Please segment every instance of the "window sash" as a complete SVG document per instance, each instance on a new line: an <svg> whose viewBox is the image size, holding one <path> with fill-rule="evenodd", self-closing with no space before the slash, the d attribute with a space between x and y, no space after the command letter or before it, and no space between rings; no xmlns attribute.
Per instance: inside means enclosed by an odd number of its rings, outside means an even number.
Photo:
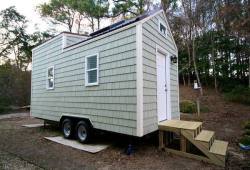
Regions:
<svg viewBox="0 0 250 170"><path fill-rule="evenodd" d="M85 58L85 86L89 86L98 85L99 81L99 54L95 54L87 56ZM88 62L92 62L89 60L88 59L92 57L95 58L96 67L95 68L91 67L93 68L88 68L89 64ZM90 72L93 72L91 71L96 71L95 77L96 75L96 81L94 82L90 82L89 80ZM93 60L92 61L93 63Z"/></svg>
<svg viewBox="0 0 250 170"><path fill-rule="evenodd" d="M54 66L51 67L50 66L47 70L47 74L46 85L47 89L54 89L55 80L54 82L55 78L54 77ZM50 74L50 69L51 71L52 74Z"/></svg>
<svg viewBox="0 0 250 170"><path fill-rule="evenodd" d="M54 73L54 71L53 67L49 67L51 68L48 68L47 73L47 77L53 77Z"/></svg>
<svg viewBox="0 0 250 170"><path fill-rule="evenodd" d="M163 35L165 38L167 35L167 27L160 19L158 22L158 30L162 36Z"/></svg>
<svg viewBox="0 0 250 170"><path fill-rule="evenodd" d="M166 34L166 27L164 25L163 26L161 22L160 24L160 30L165 36Z"/></svg>
<svg viewBox="0 0 250 170"><path fill-rule="evenodd" d="M49 90L50 89L54 88L54 78L48 78L47 80ZM50 87L50 85L51 85L51 86Z"/></svg>
<svg viewBox="0 0 250 170"><path fill-rule="evenodd" d="M97 75L98 77L97 71L98 71L96 68L95 70L91 70L87 71L87 80L89 84L97 83L98 79L97 81L98 78ZM92 82L91 83L92 80L96 80ZM91 74L92 72L92 76Z"/></svg>
<svg viewBox="0 0 250 170"><path fill-rule="evenodd" d="M94 55L87 57L87 70L96 69L97 67L97 55Z"/></svg>

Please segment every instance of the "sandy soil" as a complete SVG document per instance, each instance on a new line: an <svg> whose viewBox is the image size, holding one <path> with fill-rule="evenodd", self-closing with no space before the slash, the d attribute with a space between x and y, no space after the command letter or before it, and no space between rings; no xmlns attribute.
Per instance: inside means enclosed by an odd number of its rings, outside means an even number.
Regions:
<svg viewBox="0 0 250 170"><path fill-rule="evenodd" d="M101 141L105 141L112 142L111 147L97 154L91 154L45 140L44 136L56 136L60 135L59 129L53 126L45 128L25 128L20 125L32 123L41 123L41 120L25 117L18 118L14 117L0 120L0 169L86 169L97 169L104 170L115 169L113 170L122 169L181 169L191 170L202 169L206 170L223 169L223 168L202 162L177 156L158 150L158 144L157 133L140 139L136 139L121 135L116 134L99 132L95 140L96 142ZM250 107L224 102L222 96L216 95L211 91L207 90L207 91L202 99L202 103L211 109L208 113L202 113L200 120L204 121L204 129L212 130L216 131L216 139L229 140L229 151L227 165L226 169L230 169L234 170L241 169L250 169L250 153L246 152L240 151L237 145L239 139L243 132L242 123L250 118ZM181 99L189 99L195 96L190 89L181 87ZM135 151L131 156L127 156L124 152L127 145L132 141ZM190 116L182 119L198 120L197 118Z"/></svg>

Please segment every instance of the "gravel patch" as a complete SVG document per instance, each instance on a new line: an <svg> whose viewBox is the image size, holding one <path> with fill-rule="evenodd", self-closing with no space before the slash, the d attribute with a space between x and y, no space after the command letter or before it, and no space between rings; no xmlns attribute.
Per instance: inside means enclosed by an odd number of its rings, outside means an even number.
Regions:
<svg viewBox="0 0 250 170"><path fill-rule="evenodd" d="M0 150L0 169L3 170L43 170L43 168L41 168L22 159L14 155L4 151Z"/></svg>

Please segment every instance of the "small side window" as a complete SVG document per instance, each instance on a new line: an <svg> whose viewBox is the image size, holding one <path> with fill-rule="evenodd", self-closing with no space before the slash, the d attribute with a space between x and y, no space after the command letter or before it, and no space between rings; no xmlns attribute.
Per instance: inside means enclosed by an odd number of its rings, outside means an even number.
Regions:
<svg viewBox="0 0 250 170"><path fill-rule="evenodd" d="M99 73L98 74L99 64L98 66L99 62L99 55L97 54L93 54L95 55L86 56L85 61L85 86L87 86L98 85Z"/></svg>
<svg viewBox="0 0 250 170"><path fill-rule="evenodd" d="M46 85L47 89L54 89L54 66L50 67L47 69L47 76Z"/></svg>
<svg viewBox="0 0 250 170"><path fill-rule="evenodd" d="M167 28L165 24L161 21L159 19L159 31L162 35L166 37L167 35Z"/></svg>

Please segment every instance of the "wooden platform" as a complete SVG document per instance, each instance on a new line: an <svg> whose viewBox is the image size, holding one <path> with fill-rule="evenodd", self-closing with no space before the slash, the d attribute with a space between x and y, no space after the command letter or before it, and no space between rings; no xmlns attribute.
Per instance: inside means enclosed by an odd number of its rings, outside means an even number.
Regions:
<svg viewBox="0 0 250 170"><path fill-rule="evenodd" d="M187 121L177 120L167 120L161 122L158 124L159 130L159 148L164 149L172 153L196 159L201 160L221 166L225 166L226 155L227 155L228 142L217 140L214 139L215 133L212 131L202 130L202 122ZM180 145L179 150L175 150L172 148L168 148L169 143L173 142L173 135L169 135L169 133L175 133L180 135ZM187 151L189 147L190 143L199 150L203 155L192 154L189 149L189 153ZM165 133L168 132L168 135Z"/></svg>
<svg viewBox="0 0 250 170"><path fill-rule="evenodd" d="M190 130L195 130L202 125L202 122L195 122L189 121L173 120L166 120L168 121L163 121L158 124L159 130L163 130L169 128L183 129Z"/></svg>

